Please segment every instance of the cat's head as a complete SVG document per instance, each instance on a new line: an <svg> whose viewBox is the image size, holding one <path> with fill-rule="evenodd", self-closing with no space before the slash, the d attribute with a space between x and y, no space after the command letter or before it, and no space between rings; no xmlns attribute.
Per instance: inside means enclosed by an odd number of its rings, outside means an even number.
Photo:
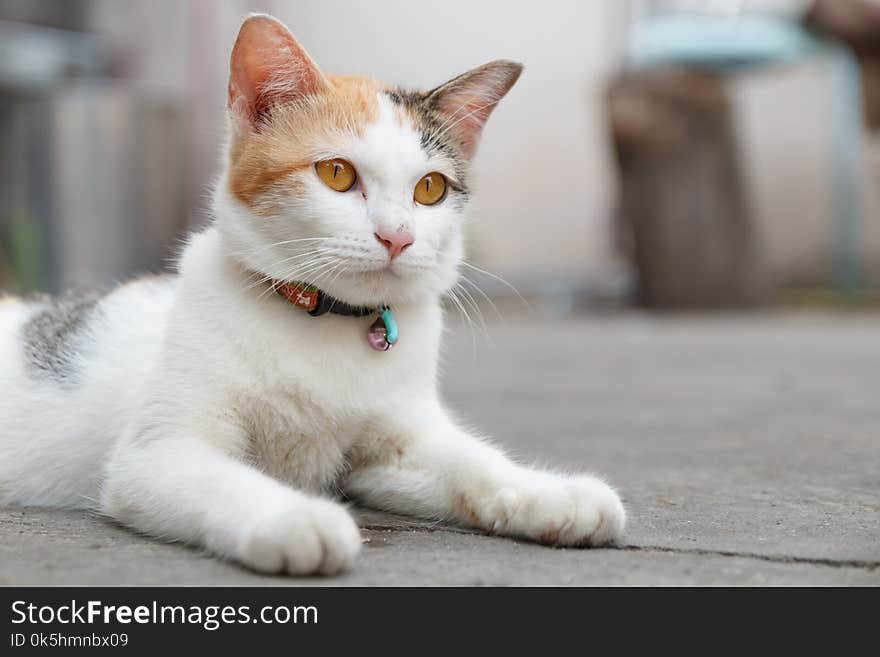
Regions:
<svg viewBox="0 0 880 657"><path fill-rule="evenodd" d="M309 282L348 303L363 305L408 302L445 292L455 283L462 250L462 226L468 199L468 169L486 119L521 74L521 64L499 60L471 70L428 92L403 91L367 78L333 76L322 72L283 24L266 15L253 15L244 21L232 51L228 92L229 125L228 160L216 197L217 220L228 246L242 265L256 274L279 280Z"/></svg>

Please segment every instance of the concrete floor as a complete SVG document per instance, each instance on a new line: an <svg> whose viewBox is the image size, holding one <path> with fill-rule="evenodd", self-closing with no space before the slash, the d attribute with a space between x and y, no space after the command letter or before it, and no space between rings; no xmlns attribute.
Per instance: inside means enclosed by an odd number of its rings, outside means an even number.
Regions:
<svg viewBox="0 0 880 657"><path fill-rule="evenodd" d="M0 584L193 585L618 585L880 585L880 315L783 314L652 317L633 314L600 316L542 323L513 311L505 322L490 322L490 342L461 328L453 331L445 349L445 389L450 405L521 458L564 469L584 469L602 474L621 491L629 512L629 529L621 548L573 551L554 549L362 511L365 544L362 557L351 572L333 579L295 579L257 575L184 547L160 544L85 513L38 510L0 510Z"/></svg>

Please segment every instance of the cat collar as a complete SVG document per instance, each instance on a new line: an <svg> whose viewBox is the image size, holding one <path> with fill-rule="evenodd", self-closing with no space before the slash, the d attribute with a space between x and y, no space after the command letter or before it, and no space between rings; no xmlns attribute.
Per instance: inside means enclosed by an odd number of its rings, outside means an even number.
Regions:
<svg viewBox="0 0 880 657"><path fill-rule="evenodd" d="M281 296L294 305L308 311L309 315L316 317L328 313L346 316L363 317L376 314L377 318L370 326L367 333L367 342L371 348L380 351L388 351L397 341L399 336L396 322L391 308L387 306L372 307L355 306L339 300L312 285L295 282L277 282L272 282L272 288Z"/></svg>

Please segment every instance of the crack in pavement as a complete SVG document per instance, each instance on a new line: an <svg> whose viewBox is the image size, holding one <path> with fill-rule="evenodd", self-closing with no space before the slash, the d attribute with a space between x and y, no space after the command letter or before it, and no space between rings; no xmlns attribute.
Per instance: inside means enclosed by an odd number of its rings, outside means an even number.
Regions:
<svg viewBox="0 0 880 657"><path fill-rule="evenodd" d="M752 552L727 550L716 550L700 548L678 548L665 546L637 545L626 545L619 548L626 551L637 552L641 551L648 552L662 552L702 556L712 556L735 557L785 564L803 564L841 568L855 568L872 572L880 567L880 562L867 560L820 558L816 557L802 557L786 555L771 555Z"/></svg>
<svg viewBox="0 0 880 657"><path fill-rule="evenodd" d="M734 557L784 564L803 564L839 568L855 568L872 572L880 568L880 561L810 557L765 554L745 551L709 549L705 548L682 548L654 545L641 545L627 544L603 548L631 552L661 552L686 555ZM430 524L411 520L396 519L390 522L370 522L362 525L361 529L371 531L390 531L443 532L498 537L498 535L462 527L458 527L439 522ZM509 540L536 545L541 544L513 537L500 537Z"/></svg>
<svg viewBox="0 0 880 657"><path fill-rule="evenodd" d="M850 568L872 573L880 569L880 560L843 559L795 556L780 554L764 554L750 551L679 547L645 544L625 544L608 546L604 549L626 552L664 553L697 556L735 557L779 564L798 564L836 568ZM416 532L427 533L442 532L463 535L471 535L501 538L523 544L537 546L541 544L523 539L503 536L470 528L458 526L442 521L428 521L363 509L354 509L360 528L365 531L384 532ZM42 526L31 525L27 528L39 535L48 534ZM16 525L27 515L23 514L16 518ZM0 518L0 526L11 523ZM82 516L95 518L94 514L89 513ZM111 520L111 524L119 526L116 522Z"/></svg>

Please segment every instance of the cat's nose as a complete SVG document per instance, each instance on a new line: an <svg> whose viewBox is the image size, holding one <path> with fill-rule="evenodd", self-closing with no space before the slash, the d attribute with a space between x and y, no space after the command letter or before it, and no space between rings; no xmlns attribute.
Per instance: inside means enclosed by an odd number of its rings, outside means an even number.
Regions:
<svg viewBox="0 0 880 657"><path fill-rule="evenodd" d="M389 231L381 230L373 234L376 238L388 251L391 260L394 260L402 251L413 243L414 239L412 233L408 231L399 229Z"/></svg>

